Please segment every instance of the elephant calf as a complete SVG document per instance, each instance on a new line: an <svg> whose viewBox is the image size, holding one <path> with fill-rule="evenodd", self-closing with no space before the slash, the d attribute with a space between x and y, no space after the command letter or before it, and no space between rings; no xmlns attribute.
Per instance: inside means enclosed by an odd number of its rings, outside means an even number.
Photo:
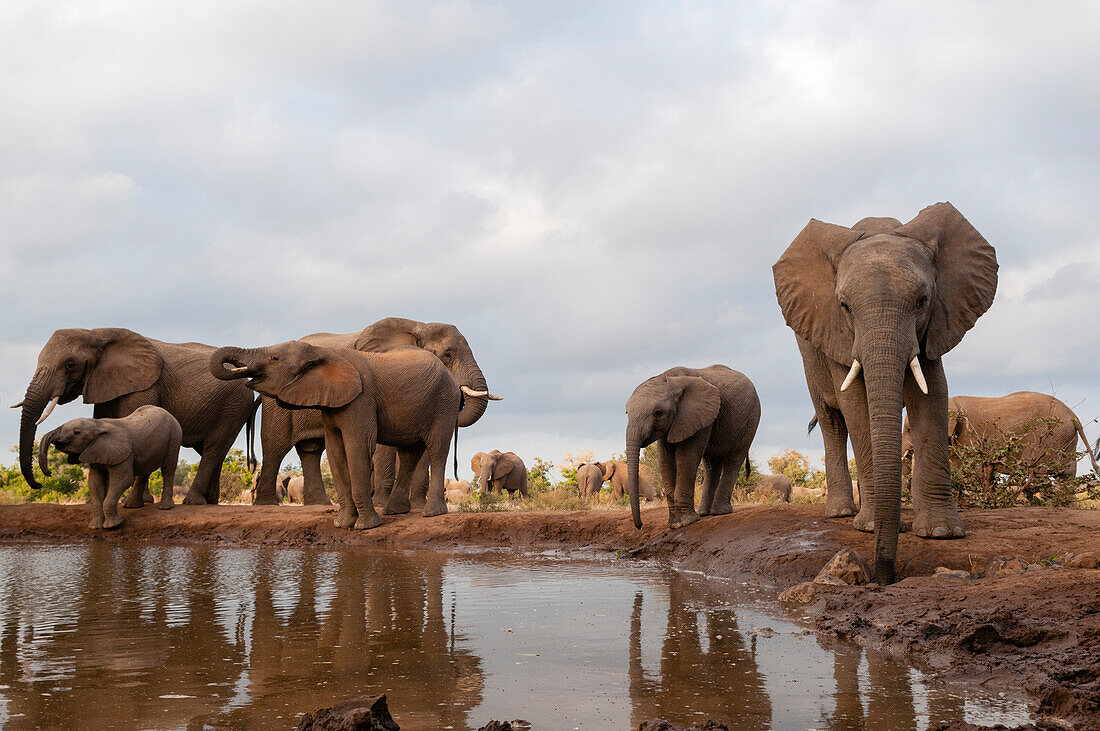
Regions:
<svg viewBox="0 0 1100 731"><path fill-rule="evenodd" d="M603 471L598 463L583 463L577 467L576 472L577 483L581 497L586 500L590 498L597 498L601 489L605 478Z"/></svg>
<svg viewBox="0 0 1100 731"><path fill-rule="evenodd" d="M171 414L158 406L145 405L123 418L72 419L41 438L38 454L39 464L44 474L50 475L47 460L48 447L52 444L69 456L69 463L83 463L89 467L88 480L92 511L89 527L94 529L118 527L123 521L116 510L119 497L132 483L137 497L135 508L140 506L150 475L161 468L164 486L158 507L165 510L173 507L172 494L178 455L183 436L180 424Z"/></svg>
<svg viewBox="0 0 1100 731"><path fill-rule="evenodd" d="M471 494L472 488L468 480L445 479L445 497L447 502L452 503L458 503L462 501Z"/></svg>
<svg viewBox="0 0 1100 731"><path fill-rule="evenodd" d="M774 496L778 498L780 502L790 502L792 495L792 484L790 478L782 474L777 475L760 475L755 483L749 486L749 492L759 497Z"/></svg>

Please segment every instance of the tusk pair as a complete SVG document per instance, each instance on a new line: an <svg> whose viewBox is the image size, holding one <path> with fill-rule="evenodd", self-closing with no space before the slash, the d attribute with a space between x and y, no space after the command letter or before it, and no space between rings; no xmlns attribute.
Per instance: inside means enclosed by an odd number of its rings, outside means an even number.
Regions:
<svg viewBox="0 0 1100 731"><path fill-rule="evenodd" d="M490 400L499 401L504 399L502 397L491 394L487 391L476 391L465 385L461 385L460 388L461 392L467 396L478 398L486 398Z"/></svg>
<svg viewBox="0 0 1100 731"><path fill-rule="evenodd" d="M59 401L59 396L55 396L50 402L44 413L42 415L36 422L36 426L37 426L44 422L52 412L57 405Z"/></svg>
<svg viewBox="0 0 1100 731"><path fill-rule="evenodd" d="M855 359L847 376L840 387L840 391L845 391L851 385L861 372L862 367L858 359Z"/></svg>
<svg viewBox="0 0 1100 731"><path fill-rule="evenodd" d="M914 356L909 364L914 377L918 386L922 392L926 395L929 393L927 384L922 371L919 361L919 356Z"/></svg>

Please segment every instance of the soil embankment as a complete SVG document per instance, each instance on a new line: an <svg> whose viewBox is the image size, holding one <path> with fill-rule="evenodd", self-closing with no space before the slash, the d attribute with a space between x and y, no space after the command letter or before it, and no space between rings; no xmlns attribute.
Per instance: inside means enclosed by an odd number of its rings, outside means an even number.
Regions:
<svg viewBox="0 0 1100 731"><path fill-rule="evenodd" d="M1100 511L1038 508L965 512L967 538L934 542L903 533L899 545L899 582L891 587L826 586L811 604L791 610L814 621L819 630L889 651L947 678L963 678L1008 691L1024 688L1043 716L1084 728L1100 728L1100 569L1088 555L1100 556ZM455 513L435 519L401 515L368 532L343 531L331 525L331 508L226 506L127 511L123 528L112 532L89 532L85 506L34 505L0 507L0 540L61 542L90 541L212 542L239 546L420 548L443 551L471 548L588 549L667 561L679 568L784 588L811 579L838 550L849 547L868 560L872 554L872 536L853 530L850 519L826 520L821 505L737 506L730 515L706 519L685 529L669 532L662 507L643 510L644 530L635 530L626 511ZM978 573L997 557L1012 557L1033 568L976 579L932 575L938 566ZM1082 568L1045 567L1072 553Z"/></svg>

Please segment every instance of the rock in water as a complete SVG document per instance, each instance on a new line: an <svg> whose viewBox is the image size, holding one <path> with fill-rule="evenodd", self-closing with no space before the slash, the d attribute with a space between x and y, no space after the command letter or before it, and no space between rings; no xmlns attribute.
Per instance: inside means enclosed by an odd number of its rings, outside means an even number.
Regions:
<svg viewBox="0 0 1100 731"><path fill-rule="evenodd" d="M392 718L388 709L385 694L376 696L362 696L308 713L302 718L297 727L298 731L399 731L399 726Z"/></svg>
<svg viewBox="0 0 1100 731"><path fill-rule="evenodd" d="M676 726L664 719L659 718L655 718L651 720L643 722L639 727L639 731L729 731L728 726L721 722L716 721L712 719L706 721L701 725L694 725L687 727Z"/></svg>
<svg viewBox="0 0 1100 731"><path fill-rule="evenodd" d="M529 731L532 727L530 723L521 719L516 719L510 722L506 721L491 720L486 725L479 728L478 731Z"/></svg>
<svg viewBox="0 0 1100 731"><path fill-rule="evenodd" d="M840 551L826 564L813 581L820 584L843 585L862 585L870 582L870 574L863 560L850 549L846 548Z"/></svg>

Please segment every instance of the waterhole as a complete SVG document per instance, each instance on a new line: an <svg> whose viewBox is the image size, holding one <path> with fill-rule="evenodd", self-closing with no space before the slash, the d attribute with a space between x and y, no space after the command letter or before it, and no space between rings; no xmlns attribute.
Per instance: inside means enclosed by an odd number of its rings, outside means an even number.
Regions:
<svg viewBox="0 0 1100 731"><path fill-rule="evenodd" d="M973 688L937 684L914 669L850 644L824 641L777 604L771 592L623 560L492 553L459 556L417 552L370 552L108 545L94 542L85 546L0 546L0 728L108 729L294 728L302 713L359 695L385 693L401 729L476 729L491 719L526 718L537 729L628 729L656 716L685 724L713 717L739 729L925 728L936 721L1019 724L1029 718L1026 707Z"/></svg>

